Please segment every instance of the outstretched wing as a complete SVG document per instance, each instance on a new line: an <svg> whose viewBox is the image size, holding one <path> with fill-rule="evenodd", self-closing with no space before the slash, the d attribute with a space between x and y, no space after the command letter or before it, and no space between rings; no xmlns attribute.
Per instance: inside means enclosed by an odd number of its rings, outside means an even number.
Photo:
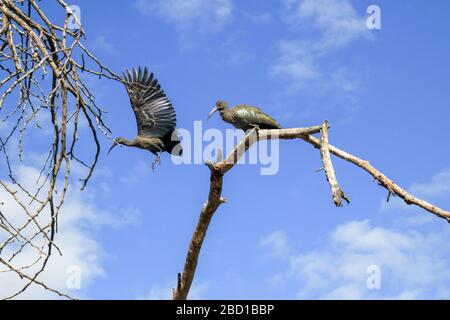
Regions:
<svg viewBox="0 0 450 320"><path fill-rule="evenodd" d="M150 75L146 67L143 72L140 66L137 72L136 68L131 72L127 69L123 76L124 83L130 98L131 105L135 114L137 123L138 135L143 135L155 137L161 137L171 130L175 128L176 124L176 113L170 101L162 89L157 80L151 72Z"/></svg>

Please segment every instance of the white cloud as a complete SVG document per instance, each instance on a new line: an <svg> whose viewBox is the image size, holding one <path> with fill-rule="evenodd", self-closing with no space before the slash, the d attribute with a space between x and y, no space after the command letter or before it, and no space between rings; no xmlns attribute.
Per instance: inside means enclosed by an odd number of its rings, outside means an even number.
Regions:
<svg viewBox="0 0 450 320"><path fill-rule="evenodd" d="M421 183L416 182L406 189L412 194L420 198L438 198L448 196L450 195L450 169L446 168L431 177L430 181ZM394 209L405 210L418 210L418 207L413 205L408 205L400 198L391 196L390 200L388 203L385 198L380 199L380 210L385 211ZM419 212L419 214L415 214L407 217L401 217L398 221L410 226L414 226L423 225L434 221L434 217L430 214L426 212Z"/></svg>
<svg viewBox="0 0 450 320"><path fill-rule="evenodd" d="M287 236L284 232L280 231L274 231L268 235L261 238L260 241L260 245L269 249L270 255L271 256L275 257L279 257L286 256L289 252L289 248L287 240Z"/></svg>
<svg viewBox="0 0 450 320"><path fill-rule="evenodd" d="M423 183L413 183L409 189L412 193L426 197L431 197L450 196L450 168L447 168L432 177L431 181Z"/></svg>
<svg viewBox="0 0 450 320"><path fill-rule="evenodd" d="M125 176L120 177L120 182L127 186L129 188L135 188L137 184L141 181L141 178L151 172L151 164L147 163L141 159L139 159L133 167L130 173L129 173Z"/></svg>
<svg viewBox="0 0 450 320"><path fill-rule="evenodd" d="M368 31L364 18L358 16L350 1L346 0L290 0L285 2L285 6L287 11L287 22L292 25L297 27L301 27L308 23L312 23L314 28L320 31L323 35L320 42L315 43L316 50L327 50L344 45L361 36L367 35Z"/></svg>
<svg viewBox="0 0 450 320"><path fill-rule="evenodd" d="M135 212L126 209L124 214L115 214L97 206L95 200L98 195L95 189L90 188L88 192L82 192L70 185L65 203L61 210L58 220L58 232L55 239L55 243L61 251L61 255L54 249L46 268L40 275L38 279L50 287L77 297L81 297L85 295L88 288L95 280L104 275L102 264L103 251L95 236L95 229L105 225L115 227L135 222ZM2 188L0 192L0 198L3 203L0 208L2 214L14 225L21 225L27 218L23 211L6 191ZM0 272L0 297L4 298L26 285L26 280L22 280L13 272ZM16 167L17 179L22 185L28 188L32 187L39 173L37 169L24 165ZM18 297L28 299L47 299L59 297L37 285L33 285ZM37 251L28 246L11 263L16 267L29 265L39 256ZM70 268L74 266L80 270L80 290L68 290L66 283L71 275ZM1 253L2 258L7 260L17 248L13 245L8 245ZM44 227L48 222L49 211L43 211L37 220ZM36 227L32 224L21 233L28 237L36 232ZM23 271L32 276L39 264ZM7 235L4 231L0 236L0 242L5 242ZM29 209L32 213L37 205L28 205ZM6 270L5 266L0 265L0 270ZM34 239L36 243L40 243L39 237Z"/></svg>
<svg viewBox="0 0 450 320"><path fill-rule="evenodd" d="M152 16L156 13L165 19L169 23L174 25L180 32L190 32L194 31L201 32L208 32L220 30L230 19L232 15L232 4L231 0L143 0L139 0L135 2L135 6L143 15Z"/></svg>
<svg viewBox="0 0 450 320"><path fill-rule="evenodd" d="M346 91L355 87L355 83L348 71L344 72L345 68L341 67L336 70L323 70L322 59L342 47L359 38L368 36L368 31L365 25L365 17L359 16L348 0L285 0L284 4L285 8L285 20L295 31L309 31L302 34L308 35L308 39L285 39L279 42L279 56L277 62L271 68L270 73L290 81L291 85L298 86L314 80L321 81L327 86L336 86ZM319 37L309 37L312 33L316 35L318 31ZM337 77L339 81L335 81Z"/></svg>
<svg viewBox="0 0 450 320"><path fill-rule="evenodd" d="M112 55L118 55L118 51L111 40L106 36L104 35L99 35L93 42L93 48L96 49L101 50L108 53Z"/></svg>
<svg viewBox="0 0 450 320"><path fill-rule="evenodd" d="M282 40L279 45L280 55L277 64L273 66L272 71L275 75L279 75L290 79L294 79L301 82L316 79L320 76L320 72L315 60L313 53L308 47L309 43L298 41L290 41Z"/></svg>
<svg viewBox="0 0 450 320"><path fill-rule="evenodd" d="M424 234L413 231L404 232L392 229L371 226L370 221L365 221L353 221L337 227L331 235L328 242L322 247L307 253L290 254L285 257L288 264L288 270L273 275L272 284L283 282L295 283L297 280L299 286L298 297L312 299L366 299L389 298L395 299L408 298L450 298L450 291L447 289L450 283L450 261L446 254L450 246L442 243L448 243L450 233L436 233ZM381 270L381 290L370 290L365 286L368 277L367 268L372 265L378 265Z"/></svg>

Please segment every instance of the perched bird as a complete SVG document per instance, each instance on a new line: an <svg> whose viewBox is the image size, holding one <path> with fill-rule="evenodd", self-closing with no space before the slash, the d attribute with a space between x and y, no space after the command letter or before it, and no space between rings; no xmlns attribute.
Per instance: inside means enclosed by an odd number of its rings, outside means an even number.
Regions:
<svg viewBox="0 0 450 320"><path fill-rule="evenodd" d="M224 101L217 101L215 105L209 114L208 119L218 110L222 119L222 120L233 125L235 128L244 130L245 131L255 128L260 129L280 129L281 125L273 118L265 113L261 110L259 108L247 105L237 105L230 109L228 107L228 103Z"/></svg>
<svg viewBox="0 0 450 320"><path fill-rule="evenodd" d="M120 137L115 138L113 144L109 150L108 153L117 145L123 145L148 150L157 156L152 165L153 169L156 163L160 163L160 153L167 152L177 155L182 155L182 150L179 138L176 131L176 114L171 102L165 94L153 73L149 73L146 67L143 72L140 66L137 72L134 68L132 72L126 70L122 78L126 89L130 98L130 102L136 118L138 134L133 140L128 140L124 138Z"/></svg>

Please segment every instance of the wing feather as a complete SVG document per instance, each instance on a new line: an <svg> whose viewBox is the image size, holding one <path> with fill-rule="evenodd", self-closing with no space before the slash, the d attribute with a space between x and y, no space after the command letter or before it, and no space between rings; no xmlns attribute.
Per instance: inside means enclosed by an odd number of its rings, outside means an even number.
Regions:
<svg viewBox="0 0 450 320"><path fill-rule="evenodd" d="M139 67L137 71L135 67L132 71L126 70L123 76L125 86L130 98L131 105L135 114L137 123L138 135L143 135L155 137L162 137L168 132L172 130L176 127L176 114L171 102L159 84L153 73L149 73L148 69Z"/></svg>

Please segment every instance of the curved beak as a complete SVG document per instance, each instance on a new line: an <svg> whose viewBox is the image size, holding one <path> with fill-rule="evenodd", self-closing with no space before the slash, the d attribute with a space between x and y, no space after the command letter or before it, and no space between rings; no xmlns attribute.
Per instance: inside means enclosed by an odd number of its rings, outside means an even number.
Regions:
<svg viewBox="0 0 450 320"><path fill-rule="evenodd" d="M114 140L113 144L112 145L108 151L108 156L114 147L115 148L118 144L119 146L119 143Z"/></svg>
<svg viewBox="0 0 450 320"><path fill-rule="evenodd" d="M208 121L212 115L217 111L219 110L219 107L215 106L214 106L212 110L210 112L207 119Z"/></svg>

